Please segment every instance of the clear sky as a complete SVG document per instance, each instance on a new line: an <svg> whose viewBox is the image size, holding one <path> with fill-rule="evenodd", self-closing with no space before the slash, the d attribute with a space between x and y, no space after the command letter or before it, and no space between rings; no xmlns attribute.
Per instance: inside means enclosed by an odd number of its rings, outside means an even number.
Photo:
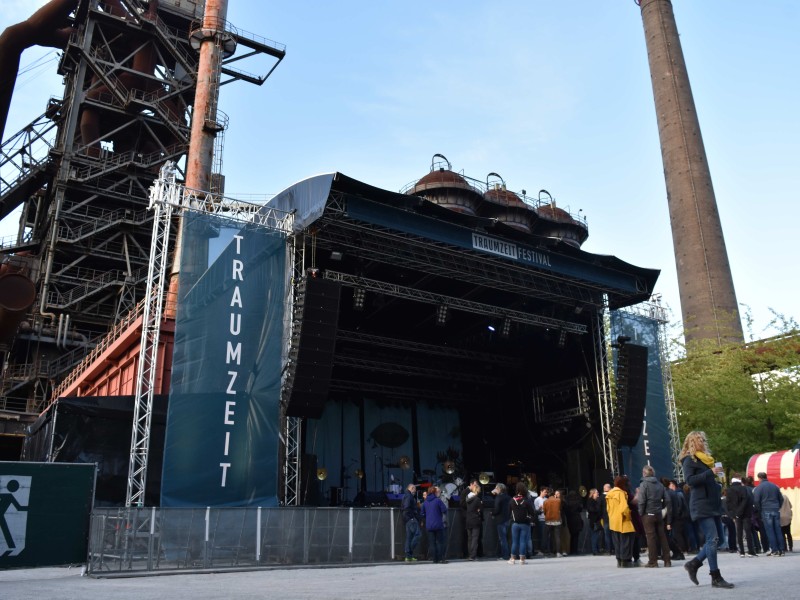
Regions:
<svg viewBox="0 0 800 600"><path fill-rule="evenodd" d="M224 168L228 194L275 194L298 180L323 172L338 171L375 186L396 190L428 173L433 153L445 154L455 170L482 181L490 171L499 173L513 191L547 189L560 206L587 215L590 235L583 249L600 254L613 254L636 265L663 270L656 288L678 322L680 310L659 140L640 11L633 0L552 0L421 2L230 0L228 18L234 26L287 45L287 56L262 88L239 82L222 87L220 106L231 118L225 141ZM798 249L800 212L800 2L795 0L672 0L712 175L738 299L753 312L755 338L770 334L771 310L800 320ZM42 113L49 95L62 95L53 60L20 76L5 135L10 135ZM41 1L1 0L0 28L26 18ZM23 68L54 57L51 50L24 53ZM265 63L241 63L244 70L262 73ZM8 218L0 226L0 235L15 230Z"/></svg>

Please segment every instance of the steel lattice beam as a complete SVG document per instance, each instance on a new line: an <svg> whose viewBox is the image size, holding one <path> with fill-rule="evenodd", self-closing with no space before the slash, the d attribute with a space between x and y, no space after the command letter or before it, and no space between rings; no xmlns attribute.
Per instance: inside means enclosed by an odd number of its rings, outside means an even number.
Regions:
<svg viewBox="0 0 800 600"><path fill-rule="evenodd" d="M440 346L418 342L368 334L356 331L350 331L339 329L337 333L337 341L361 343L371 346L380 346L407 352L419 352L428 355L435 355L464 360L469 360L506 366L513 365L520 365L521 361L513 357L469 350L447 346Z"/></svg>
<svg viewBox="0 0 800 600"><path fill-rule="evenodd" d="M344 285L378 292L391 296L437 305L445 305L451 308L473 313L503 318L507 317L517 322L548 328L561 329L570 333L583 334L587 332L587 327L581 324L509 309L502 308L482 303L462 299L391 283L374 280L329 270L325 270L324 278L341 282Z"/></svg>

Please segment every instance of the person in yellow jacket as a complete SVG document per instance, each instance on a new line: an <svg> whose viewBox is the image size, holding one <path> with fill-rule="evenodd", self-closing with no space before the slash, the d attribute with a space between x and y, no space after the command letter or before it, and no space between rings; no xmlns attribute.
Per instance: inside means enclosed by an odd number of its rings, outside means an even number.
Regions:
<svg viewBox="0 0 800 600"><path fill-rule="evenodd" d="M629 506L629 481L627 476L621 475L614 478L614 486L606 495L606 503L610 529L616 553L617 566L621 568L635 567L639 566L639 562L632 562L632 551L633 541L636 534L631 515L631 510Z"/></svg>

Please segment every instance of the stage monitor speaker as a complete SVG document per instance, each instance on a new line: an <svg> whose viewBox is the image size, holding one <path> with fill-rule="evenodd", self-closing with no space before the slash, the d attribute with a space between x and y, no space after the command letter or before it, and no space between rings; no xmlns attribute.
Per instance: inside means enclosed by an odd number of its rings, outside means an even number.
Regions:
<svg viewBox="0 0 800 600"><path fill-rule="evenodd" d="M316 278L308 278L305 283L305 292L294 378L287 406L287 415L295 417L317 418L321 416L328 393L332 369L338 323L341 283L334 281Z"/></svg>
<svg viewBox="0 0 800 600"><path fill-rule="evenodd" d="M618 399L625 404L625 414L617 446L633 447L637 444L642 431L646 405L647 385L648 353L648 347L632 344L623 344L618 351L618 383L622 388L618 387Z"/></svg>

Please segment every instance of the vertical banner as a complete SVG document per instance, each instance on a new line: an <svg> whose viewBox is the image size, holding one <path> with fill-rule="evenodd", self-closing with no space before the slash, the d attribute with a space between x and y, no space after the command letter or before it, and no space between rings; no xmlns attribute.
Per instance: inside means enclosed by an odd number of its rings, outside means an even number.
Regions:
<svg viewBox="0 0 800 600"><path fill-rule="evenodd" d="M165 439L161 502L162 507L235 506L277 506L280 374L286 279L286 246L284 233L228 221L209 214L184 215L181 270L197 275L182 279L176 322L172 378ZM211 262L204 272L201 264Z"/></svg>
<svg viewBox="0 0 800 600"><path fill-rule="evenodd" d="M621 449L620 467L635 483L640 480L643 465L652 465L658 477L674 477L670 442L669 425L665 401L663 378L661 368L661 355L658 331L659 323L655 319L622 311L613 311L611 316L612 328L612 340L621 335L629 337L632 343L648 347L647 385L646 405L641 435L636 447Z"/></svg>
<svg viewBox="0 0 800 600"><path fill-rule="evenodd" d="M95 464L34 463L26 462L0 462L0 568L48 566L86 563L89 528L89 518L92 508L95 480Z"/></svg>

